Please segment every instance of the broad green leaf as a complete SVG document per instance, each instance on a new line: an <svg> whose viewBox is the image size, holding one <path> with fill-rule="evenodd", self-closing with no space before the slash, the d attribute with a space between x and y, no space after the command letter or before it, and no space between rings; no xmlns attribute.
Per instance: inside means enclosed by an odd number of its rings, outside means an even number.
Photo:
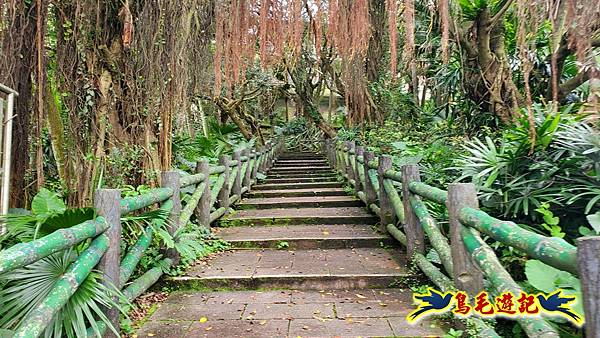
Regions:
<svg viewBox="0 0 600 338"><path fill-rule="evenodd" d="M527 260L525 267L525 272L528 281L534 288L547 293L555 292L558 288L569 289L577 291L581 288L579 280L569 273L557 269L537 260Z"/></svg>
<svg viewBox="0 0 600 338"><path fill-rule="evenodd" d="M586 217L589 223L592 227L596 233L600 233L600 211L599 211L594 214L587 215Z"/></svg>
<svg viewBox="0 0 600 338"><path fill-rule="evenodd" d="M62 213L66 210L66 206L62 199L59 198L57 194L47 189L43 188L36 194L32 201L31 208L33 214L37 216L42 216L42 218L48 217L48 216Z"/></svg>

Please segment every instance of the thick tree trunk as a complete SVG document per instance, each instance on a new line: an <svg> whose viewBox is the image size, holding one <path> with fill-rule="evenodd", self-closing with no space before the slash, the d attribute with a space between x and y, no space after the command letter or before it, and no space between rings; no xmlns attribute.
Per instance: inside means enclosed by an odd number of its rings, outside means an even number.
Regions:
<svg viewBox="0 0 600 338"><path fill-rule="evenodd" d="M3 33L2 49L3 56L0 62L0 82L20 92L15 104L12 138L11 196L10 207L24 207L26 202L26 188L25 177L30 168L29 137L31 129L30 121L32 102L32 76L35 59L35 52L36 18L38 10L34 2L18 1L4 5L8 7L7 13L0 13L0 18L8 17L14 19L6 22L6 29Z"/></svg>
<svg viewBox="0 0 600 338"><path fill-rule="evenodd" d="M385 0L369 0L369 16L371 28L371 36L369 39L369 43L366 58L366 77L369 82L376 82L383 66L384 66L383 59L385 52L383 41L384 41L386 29L386 21Z"/></svg>
<svg viewBox="0 0 600 338"><path fill-rule="evenodd" d="M485 111L493 112L504 123L510 123L513 119L519 105L523 100L512 78L511 70L506 55L504 43L504 28L502 20L493 23L488 9L481 12L467 33L463 33L460 37L466 62L464 69L464 86L468 97L475 102Z"/></svg>

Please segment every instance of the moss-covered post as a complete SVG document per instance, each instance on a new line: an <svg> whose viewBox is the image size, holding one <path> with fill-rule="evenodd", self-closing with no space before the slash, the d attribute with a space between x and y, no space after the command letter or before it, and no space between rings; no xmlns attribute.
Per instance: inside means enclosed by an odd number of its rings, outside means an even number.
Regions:
<svg viewBox="0 0 600 338"><path fill-rule="evenodd" d="M236 195L241 196L242 183L242 179L244 179L240 176L242 175L241 169L242 165L241 158L241 151L238 150L233 152L233 157L232 159L238 163L233 167L232 166L232 170L236 172L235 178L232 184L231 191L232 189L231 195Z"/></svg>
<svg viewBox="0 0 600 338"><path fill-rule="evenodd" d="M600 293L600 236L586 237L577 239L577 258L582 290L583 303L584 307L585 327L586 337L595 338L600 338L600 302L597 300Z"/></svg>
<svg viewBox="0 0 600 338"><path fill-rule="evenodd" d="M410 203L410 197L412 193L409 189L409 182L420 181L420 174L418 165L405 165L401 167L402 189L402 198L404 213L404 227L407 240L407 255L411 261L416 253L425 254L425 248L424 231L420 224L416 215Z"/></svg>
<svg viewBox="0 0 600 338"><path fill-rule="evenodd" d="M246 188L248 192L250 191L251 183L251 172L252 168L251 166L252 162L250 150L251 149L247 148L243 150L243 155L246 159L246 169L244 173L244 177L242 179L242 186Z"/></svg>
<svg viewBox="0 0 600 338"><path fill-rule="evenodd" d="M359 157L363 157L364 153L364 150L362 146L356 146L355 149L355 154L353 166L354 166L355 177L356 181L355 190L356 192L363 191L364 193L364 185L361 179L360 170L360 166L362 165L359 161Z"/></svg>
<svg viewBox="0 0 600 338"><path fill-rule="evenodd" d="M380 216L381 220L380 229L381 231L385 231L387 224L395 224L395 219L396 219L393 207L390 199L386 192L384 181L386 179L384 175L386 171L392 169L392 158L386 155L380 155L379 158L378 174L379 188L379 196Z"/></svg>
<svg viewBox="0 0 600 338"><path fill-rule="evenodd" d="M168 231L173 236L180 226L179 221L182 208L180 193L180 172L172 171L161 172L161 186L165 188L169 188L173 190L173 194L171 198L173 203L173 207L169 215L168 222ZM173 248L167 250L166 256L174 261L176 266L179 261L179 256L177 251Z"/></svg>
<svg viewBox="0 0 600 338"><path fill-rule="evenodd" d="M259 157L260 153L255 149L253 149L251 155L252 160L253 162L251 176L251 185L256 183L258 170L259 164Z"/></svg>
<svg viewBox="0 0 600 338"><path fill-rule="evenodd" d="M226 170L221 174L223 177L224 183L221 189L218 194L217 198L218 208L225 208L225 214L227 214L229 209L229 202L230 188L229 181L230 177L229 156L227 155L221 155L219 158L219 165L224 166Z"/></svg>
<svg viewBox="0 0 600 338"><path fill-rule="evenodd" d="M337 142L335 143L336 157L336 169L339 173L343 174L344 170L344 168L342 164L343 162L343 150L344 146L342 142Z"/></svg>
<svg viewBox="0 0 600 338"><path fill-rule="evenodd" d="M332 160L330 150L330 139L325 139L323 140L322 151L331 167L332 164Z"/></svg>
<svg viewBox="0 0 600 338"><path fill-rule="evenodd" d="M267 165L266 170L270 169L273 163L274 155L275 151L274 150L274 145L272 141L271 140L268 144L268 150Z"/></svg>
<svg viewBox="0 0 600 338"><path fill-rule="evenodd" d="M450 240L454 274L453 279L456 287L460 290L466 291L470 295L475 295L483 290L483 275L476 263L472 261L472 258L465 246L461 233L464 227L460 222L459 217L461 209L465 207L478 208L478 203L475 185L470 183L453 183L448 186L448 196L446 204L449 216L450 232Z"/></svg>
<svg viewBox="0 0 600 338"><path fill-rule="evenodd" d="M210 166L208 160L203 160L197 163L196 172L204 174L204 180L203 182L205 185L204 191L197 205L195 210L195 214L199 224L206 227L206 228L210 228L210 218L211 206L210 202L211 198L210 187Z"/></svg>
<svg viewBox="0 0 600 338"><path fill-rule="evenodd" d="M94 200L94 206L99 216L103 216L106 220L109 226L105 233L108 238L108 243L109 247L100 260L96 269L103 273L105 283L110 286L111 284L120 289L120 276L121 232L122 232L120 220L121 216L120 207L121 194L119 189L99 189L95 191ZM119 310L111 308L105 310L105 313L114 327L119 331Z"/></svg>
<svg viewBox="0 0 600 338"><path fill-rule="evenodd" d="M333 167L334 171L337 167L337 161L336 146L334 141L332 140L330 140L329 149L331 160L330 165Z"/></svg>
<svg viewBox="0 0 600 338"><path fill-rule="evenodd" d="M258 172L263 173L265 172L266 164L267 149L269 149L265 146L263 146L259 148L258 168Z"/></svg>
<svg viewBox="0 0 600 338"><path fill-rule="evenodd" d="M355 143L354 141L350 141L348 142L347 143L347 150L348 148L347 157L347 164L346 168L348 176L348 181L353 180L356 182L357 178L357 174L354 169L355 169L354 165L355 147Z"/></svg>
<svg viewBox="0 0 600 338"><path fill-rule="evenodd" d="M348 172L347 167L347 161L346 163L348 148L348 143L349 142L345 141L340 144L340 150L339 155L340 153L340 159L338 160L339 164L339 170L342 176L347 176Z"/></svg>
<svg viewBox="0 0 600 338"><path fill-rule="evenodd" d="M364 151L363 155L364 161L363 165L365 174L364 189L367 207L368 207L373 203L375 203L377 198L377 194L374 187L372 182L368 176L368 171L370 170L369 166L369 162L374 160L375 156L373 152L369 151Z"/></svg>

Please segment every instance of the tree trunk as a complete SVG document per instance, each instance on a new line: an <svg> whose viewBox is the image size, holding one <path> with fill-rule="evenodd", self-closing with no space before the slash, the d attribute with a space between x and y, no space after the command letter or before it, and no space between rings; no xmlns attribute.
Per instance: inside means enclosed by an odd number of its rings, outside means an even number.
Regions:
<svg viewBox="0 0 600 338"><path fill-rule="evenodd" d="M366 77L369 82L374 82L378 80L382 67L384 66L383 59L385 52L383 41L385 37L386 25L386 21L385 0L369 0L369 16L371 28L371 34L369 41L366 57Z"/></svg>
<svg viewBox="0 0 600 338"><path fill-rule="evenodd" d="M35 2L16 1L5 4L7 12L0 13L0 17L14 18L3 24L6 29L3 33L2 50L3 56L0 60L0 82L18 91L20 96L16 98L14 110L13 129L12 134L13 138L12 145L11 190L10 207L25 207L26 201L24 192L26 188L25 177L29 169L30 159L29 149L30 121L32 102L32 74L35 61L35 54L36 16L38 11Z"/></svg>
<svg viewBox="0 0 600 338"><path fill-rule="evenodd" d="M504 25L502 19L493 22L488 8L480 13L467 33L462 33L460 37L466 62L464 68L464 85L467 96L486 111L493 112L506 125L512 121L519 105L523 100L512 78L511 70L506 55L504 43Z"/></svg>

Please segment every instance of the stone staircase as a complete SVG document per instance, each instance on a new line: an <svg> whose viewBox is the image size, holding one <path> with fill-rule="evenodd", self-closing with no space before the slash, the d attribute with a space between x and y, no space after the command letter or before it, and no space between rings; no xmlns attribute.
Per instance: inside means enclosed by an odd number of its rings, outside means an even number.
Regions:
<svg viewBox="0 0 600 338"><path fill-rule="evenodd" d="M280 156L263 181L253 187L236 206L237 211L226 217L215 231L217 235L231 243L234 249L217 256L207 262L192 267L185 276L172 279L182 291L174 292L138 334L169 337L186 336L247 337L398 336L440 336L444 332L432 322L424 321L417 325L409 325L404 318L412 310L411 291L404 288L403 280L408 276L405 257L388 236L377 232L375 226L378 219L366 211L360 201L345 192L342 183L321 155L310 153L288 153ZM198 292L208 290L234 290L236 291ZM202 323L202 316L209 320Z"/></svg>

